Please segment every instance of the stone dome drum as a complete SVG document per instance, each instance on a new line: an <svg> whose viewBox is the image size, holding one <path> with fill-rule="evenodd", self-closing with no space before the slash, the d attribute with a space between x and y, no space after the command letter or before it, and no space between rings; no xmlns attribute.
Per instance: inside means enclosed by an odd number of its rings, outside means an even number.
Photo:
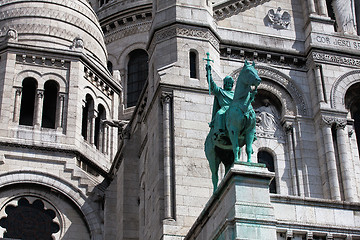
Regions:
<svg viewBox="0 0 360 240"><path fill-rule="evenodd" d="M94 11L86 0L37 0L33 1L25 0L2 0L0 6L0 36L9 35L9 31L16 31L18 43L49 49L60 50L81 50L87 55L101 62L104 67L106 64L107 54L104 42L103 34Z"/></svg>

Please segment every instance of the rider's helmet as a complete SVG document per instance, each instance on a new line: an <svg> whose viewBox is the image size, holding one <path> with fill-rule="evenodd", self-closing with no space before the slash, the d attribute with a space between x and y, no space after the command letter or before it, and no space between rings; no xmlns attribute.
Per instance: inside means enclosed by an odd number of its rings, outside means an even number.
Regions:
<svg viewBox="0 0 360 240"><path fill-rule="evenodd" d="M226 76L224 79L223 83L224 85L224 89L227 90L231 90L233 86L234 82L233 78L230 76Z"/></svg>

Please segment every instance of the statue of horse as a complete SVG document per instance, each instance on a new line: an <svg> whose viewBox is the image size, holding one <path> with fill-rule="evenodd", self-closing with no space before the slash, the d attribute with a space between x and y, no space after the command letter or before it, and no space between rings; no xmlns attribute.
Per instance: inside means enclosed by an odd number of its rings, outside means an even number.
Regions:
<svg viewBox="0 0 360 240"><path fill-rule="evenodd" d="M257 90L257 86L260 84L261 80L255 68L255 62L251 65L246 60L244 66L237 79L233 100L225 114L226 129L225 134L226 135L219 138L212 127L205 141L205 153L209 163L212 174L212 180L214 188L214 193L217 188L218 178L218 170L221 162L225 165L225 175L234 163L238 163L240 158L241 148L246 144L247 162L251 162L251 155L253 152L252 145L255 138L256 115L251 104L254 100ZM255 90L251 90L253 86Z"/></svg>

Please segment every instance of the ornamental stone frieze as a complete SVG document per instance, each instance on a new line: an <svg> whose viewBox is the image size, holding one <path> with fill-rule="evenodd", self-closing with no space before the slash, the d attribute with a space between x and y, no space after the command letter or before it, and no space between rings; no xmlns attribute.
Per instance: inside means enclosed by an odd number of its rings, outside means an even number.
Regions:
<svg viewBox="0 0 360 240"><path fill-rule="evenodd" d="M317 62L332 63L332 64L348 66L360 68L360 59L352 57L352 58L338 55L320 52L312 52L311 56L313 61Z"/></svg>
<svg viewBox="0 0 360 240"><path fill-rule="evenodd" d="M152 53L154 48L156 44L162 41L167 40L174 37L185 37L194 39L199 40L205 40L210 42L214 47L214 48L219 49L219 41L217 38L209 29L205 28L199 28L182 25L177 24L160 30L155 33L150 45L149 50L150 53Z"/></svg>
<svg viewBox="0 0 360 240"><path fill-rule="evenodd" d="M259 62L265 63L278 66L282 66L294 68L294 67L300 70L306 70L306 59L296 56L288 56L277 54L273 54L265 52L259 51L241 49L237 49L226 46L220 46L220 53L221 57L226 58L246 60L251 61L255 60Z"/></svg>
<svg viewBox="0 0 360 240"><path fill-rule="evenodd" d="M223 1L219 4L215 4L213 9L214 11L214 18L219 21L237 14L246 10L252 8L269 1L270 0L229 0L227 1Z"/></svg>
<svg viewBox="0 0 360 240"><path fill-rule="evenodd" d="M24 54L22 55L18 54L17 56L16 54L16 61L17 63L28 64L43 66L46 66L55 68L68 69L69 67L69 61L65 61L64 59L60 59L50 58L42 56L28 55Z"/></svg>
<svg viewBox="0 0 360 240"><path fill-rule="evenodd" d="M113 31L109 32L105 34L105 43L108 44L122 38L133 35L141 33L146 33L150 30L151 26L151 22L150 21L148 22L144 22L136 24L133 24L133 25L120 28L120 27L117 28Z"/></svg>
<svg viewBox="0 0 360 240"><path fill-rule="evenodd" d="M85 67L84 70L84 78L88 80L91 83L98 89L105 94L108 98L112 98L114 91L106 82L101 79L93 72L89 69Z"/></svg>

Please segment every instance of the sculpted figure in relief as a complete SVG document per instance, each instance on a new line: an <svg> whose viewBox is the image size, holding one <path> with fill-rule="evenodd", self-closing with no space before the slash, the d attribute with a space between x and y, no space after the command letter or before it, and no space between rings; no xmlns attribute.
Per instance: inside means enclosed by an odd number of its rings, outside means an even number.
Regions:
<svg viewBox="0 0 360 240"><path fill-rule="evenodd" d="M332 2L332 6L334 10L336 21L337 21L338 31L344 33L350 34L354 34L356 33L355 29L355 25L353 13L352 8L352 1L346 0L333 0Z"/></svg>

